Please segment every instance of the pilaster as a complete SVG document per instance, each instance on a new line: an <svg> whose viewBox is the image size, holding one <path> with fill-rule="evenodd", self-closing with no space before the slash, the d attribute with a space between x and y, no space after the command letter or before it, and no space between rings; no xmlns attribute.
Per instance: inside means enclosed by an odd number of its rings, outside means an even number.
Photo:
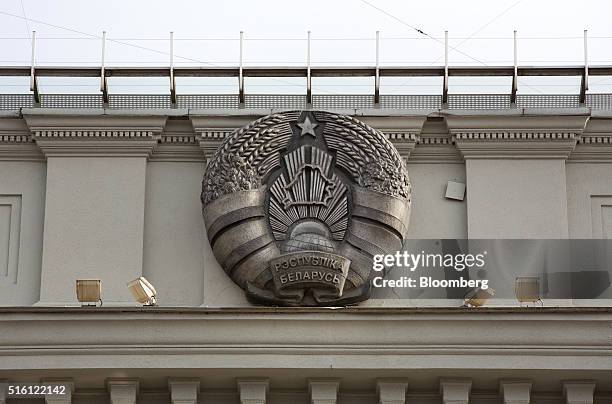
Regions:
<svg viewBox="0 0 612 404"><path fill-rule="evenodd" d="M527 114L519 110L478 115L459 111L446 117L449 131L466 162L468 238L568 238L566 178L565 162L575 148L588 120L588 114L565 115L561 114L552 115L547 111Z"/></svg>
<svg viewBox="0 0 612 404"><path fill-rule="evenodd" d="M134 304L125 284L142 274L146 174L147 160L157 145L167 118L165 115L141 115L109 114L96 112L75 114L28 110L23 115L35 141L47 160L47 168L41 285L39 305L54 305L77 304L74 288L76 279L102 279L102 299L105 304Z"/></svg>

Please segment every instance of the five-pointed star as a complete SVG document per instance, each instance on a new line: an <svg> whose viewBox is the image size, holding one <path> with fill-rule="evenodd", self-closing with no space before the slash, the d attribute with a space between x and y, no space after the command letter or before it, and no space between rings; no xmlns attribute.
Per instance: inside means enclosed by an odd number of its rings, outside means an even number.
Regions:
<svg viewBox="0 0 612 404"><path fill-rule="evenodd" d="M298 126L302 129L301 133L301 137L307 134L313 135L311 136L316 137L315 133L314 128L318 126L319 125L310 121L309 117L306 117L303 123L297 123L297 127Z"/></svg>

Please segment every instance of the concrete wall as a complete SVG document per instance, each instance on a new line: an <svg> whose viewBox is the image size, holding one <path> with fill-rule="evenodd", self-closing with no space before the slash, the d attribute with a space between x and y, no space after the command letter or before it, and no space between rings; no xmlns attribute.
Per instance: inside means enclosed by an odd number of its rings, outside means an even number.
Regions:
<svg viewBox="0 0 612 404"><path fill-rule="evenodd" d="M232 283L215 260L204 232L199 196L205 163L227 133L258 116L253 110L229 116L160 111L145 113L26 110L23 118L0 118L0 306L75 304L74 280L78 278L102 278L104 298L109 305L133 305L124 283L143 274L158 287L161 306L247 306L243 291ZM508 238L610 238L612 230L612 119L578 112L506 114L497 113L477 114L456 112L438 117L381 115L365 112L357 114L366 122L386 132L405 159L413 187L413 207L408 237L418 244L421 239ZM467 197L462 201L444 198L447 182L451 180L467 183ZM368 304L397 305L399 300Z"/></svg>
<svg viewBox="0 0 612 404"><path fill-rule="evenodd" d="M470 238L483 239L502 238L568 238L565 162L561 159L539 160L495 160L479 159L466 161L466 169L468 181L468 234Z"/></svg>
<svg viewBox="0 0 612 404"><path fill-rule="evenodd" d="M143 275L156 286L160 297L159 305L186 305L197 306L202 304L204 274L206 270L203 247L207 242L203 229L202 208L200 200L200 188L205 165L201 162L165 162L153 161L147 165L146 184Z"/></svg>
<svg viewBox="0 0 612 404"><path fill-rule="evenodd" d="M413 189L412 209L408 237L412 239L431 239L452 238L463 239L468 237L467 212L467 200L461 201L444 198L448 181L466 182L465 164L449 163L432 164L414 163L409 163L407 167Z"/></svg>

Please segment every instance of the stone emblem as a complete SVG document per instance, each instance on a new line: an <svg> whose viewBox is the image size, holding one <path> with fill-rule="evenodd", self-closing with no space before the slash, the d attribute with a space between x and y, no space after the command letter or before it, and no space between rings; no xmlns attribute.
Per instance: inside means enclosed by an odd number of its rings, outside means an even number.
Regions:
<svg viewBox="0 0 612 404"><path fill-rule="evenodd" d="M402 159L385 135L352 117L318 111L292 111L266 116L236 131L225 140L208 164L202 186L203 212L208 238L216 258L229 276L245 291L252 302L260 304L298 306L338 306L356 303L369 298L373 255L393 253L401 248L407 231L410 208L410 182Z"/></svg>

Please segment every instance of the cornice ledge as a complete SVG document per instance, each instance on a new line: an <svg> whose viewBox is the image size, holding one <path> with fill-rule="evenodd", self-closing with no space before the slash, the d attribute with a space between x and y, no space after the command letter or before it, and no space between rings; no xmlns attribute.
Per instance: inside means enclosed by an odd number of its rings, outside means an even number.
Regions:
<svg viewBox="0 0 612 404"><path fill-rule="evenodd" d="M112 157L149 157L160 140L167 116L132 116L100 114L96 115L23 115L34 140L46 157L87 157L91 156Z"/></svg>
<svg viewBox="0 0 612 404"><path fill-rule="evenodd" d="M580 114L572 115L552 115L547 114L537 115L509 114L490 114L488 115L445 115L446 123L450 133L473 132L540 132L544 133L551 132L566 132L579 134L583 132L589 119L589 116Z"/></svg>
<svg viewBox="0 0 612 404"><path fill-rule="evenodd" d="M28 142L4 142L0 141L0 161L44 161L45 159L44 155L36 144L31 140Z"/></svg>
<svg viewBox="0 0 612 404"><path fill-rule="evenodd" d="M457 131L453 130L452 134L455 145L465 159L493 159L497 158L508 159L567 159L575 148L582 132L563 130L546 130L534 129L532 130L503 130L499 131L483 130Z"/></svg>
<svg viewBox="0 0 612 404"><path fill-rule="evenodd" d="M0 123L0 161L44 161L44 156L36 144L23 120L19 119L3 119Z"/></svg>
<svg viewBox="0 0 612 404"><path fill-rule="evenodd" d="M612 133L594 132L596 133L583 133L578 142L576 147L569 156L568 163L612 163Z"/></svg>
<svg viewBox="0 0 612 404"><path fill-rule="evenodd" d="M37 138L36 143L46 157L149 157L158 144L158 138L140 139L136 140L132 139L119 141L111 139L86 139L88 140L70 138L58 139L51 139Z"/></svg>

